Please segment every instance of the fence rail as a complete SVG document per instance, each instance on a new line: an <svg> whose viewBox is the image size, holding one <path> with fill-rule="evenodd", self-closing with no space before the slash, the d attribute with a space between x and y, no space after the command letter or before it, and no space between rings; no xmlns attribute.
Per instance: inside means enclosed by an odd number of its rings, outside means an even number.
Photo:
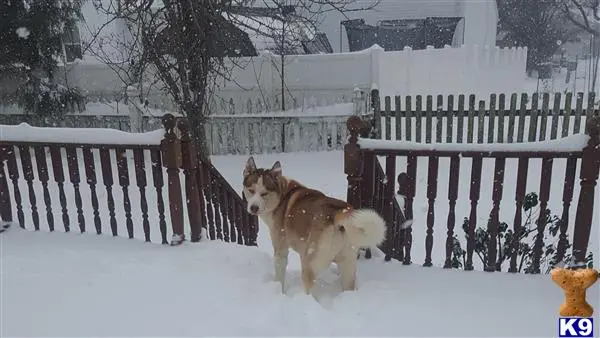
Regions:
<svg viewBox="0 0 600 338"><path fill-rule="evenodd" d="M411 264L411 253L415 247L413 229L425 228L424 245L424 266L433 266L434 229L441 223L437 217L446 217L443 268L462 267L466 270L474 270L474 253L481 258L484 271L501 271L504 263L508 263L508 272L542 273L562 261L571 261L573 266L584 266L589 258L588 247L594 213L594 190L600 171L600 117L596 112L587 121L588 136L582 133L565 140L552 141L551 146L542 147L528 143L509 145L463 145L452 150L452 145L440 150L435 147L407 141L368 140L374 122L351 116L347 125L350 137L345 147L345 171L348 181L348 200L355 208L370 207L382 211L378 204L381 197L374 190L384 190L383 214L388 226L388 235L382 248L386 255L401 261L405 264ZM409 220L413 218L415 204L420 198L427 211L425 219L414 220L412 228L399 230L400 221L394 215L396 192L404 201L404 213ZM554 163L566 160L564 174L559 180L562 184L562 215L554 220L550 217L550 204L556 193L551 194L552 176L561 176L561 170L553 171ZM523 213L533 201L526 191L530 171L537 172L539 180L539 213L530 223ZM456 208L460 195L468 196L468 212L462 229L467 241L466 250L463 250L457 237L456 221L461 208ZM447 180L448 211L446 215L436 215L436 204L439 200L438 190L442 190ZM485 205L485 195L492 198L485 228L477 228L481 210ZM514 208L512 227L500 220L501 206ZM469 184L465 184L461 168L468 156L470 166L467 170ZM574 222L570 218L570 205L579 191ZM547 246L544 239L550 234L559 234L556 245ZM378 172L379 156L383 157L385 165L385 179ZM516 161L516 182L509 182L512 161ZM397 162L405 164L405 170L400 170L397 187L395 182ZM515 189L510 202L504 199L504 190ZM491 187L483 178L491 173ZM577 169L579 167L580 187L576 186ZM573 231L573 242L570 244L568 231ZM536 161L542 161L539 168L535 166ZM572 253L568 254L567 249L572 246ZM529 248L527 241L533 243Z"/></svg>
<svg viewBox="0 0 600 338"><path fill-rule="evenodd" d="M195 147L189 135L189 127L184 119L177 121L171 114L163 117L164 133L152 133L152 138L126 133L115 134L115 130L59 130L62 135L79 132L85 133L87 141L73 142L62 142L51 136L52 128L33 128L25 126L0 126L4 138L0 143L0 215L3 221L17 221L22 228L57 230L89 232L91 223L96 234L110 232L114 237L126 233L126 237L168 243L169 234L173 245L181 243L188 231L191 241L199 241L204 228L205 237L255 246L259 220L245 212L245 203L211 163L197 159ZM130 141L118 144L124 134ZM34 143L29 135L37 135Z"/></svg>
<svg viewBox="0 0 600 338"><path fill-rule="evenodd" d="M371 94L374 114L374 137L388 140L403 140L430 143L496 143L531 142L555 139L582 132L588 118L598 113L595 92L587 93L568 94L555 93L553 99L549 93L528 95L524 93L520 95L491 94L489 99L476 101L476 95L448 95L406 96L384 97L382 103L378 91L374 90Z"/></svg>

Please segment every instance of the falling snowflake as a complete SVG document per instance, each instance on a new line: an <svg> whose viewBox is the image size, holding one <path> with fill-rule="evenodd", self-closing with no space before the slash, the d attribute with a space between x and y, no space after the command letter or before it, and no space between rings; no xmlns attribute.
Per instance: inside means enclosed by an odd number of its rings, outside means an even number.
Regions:
<svg viewBox="0 0 600 338"><path fill-rule="evenodd" d="M20 28L16 29L16 33L19 37L23 39L27 39L30 34L30 31L25 27L18 27Z"/></svg>

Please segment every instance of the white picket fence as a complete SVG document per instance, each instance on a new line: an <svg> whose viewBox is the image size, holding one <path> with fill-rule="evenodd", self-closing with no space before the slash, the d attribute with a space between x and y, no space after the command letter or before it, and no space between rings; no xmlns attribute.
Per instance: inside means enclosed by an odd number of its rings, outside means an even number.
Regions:
<svg viewBox="0 0 600 338"><path fill-rule="evenodd" d="M209 121L205 126L212 155L237 154L254 154L288 152L323 151L342 149L346 141L347 130L346 125L347 115L339 116L291 117L274 116L270 117L241 117L231 118L226 116L222 117L211 117Z"/></svg>

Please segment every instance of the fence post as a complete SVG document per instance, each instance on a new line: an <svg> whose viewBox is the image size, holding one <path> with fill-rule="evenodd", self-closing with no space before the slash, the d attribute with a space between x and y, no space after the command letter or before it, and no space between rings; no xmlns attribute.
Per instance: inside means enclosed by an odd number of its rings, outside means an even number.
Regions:
<svg viewBox="0 0 600 338"><path fill-rule="evenodd" d="M352 205L356 209L361 208L362 204L362 192L361 185L363 173L363 155L358 144L358 140L359 134L364 125L363 120L356 116L352 116L347 121L347 126L350 136L348 142L344 147L344 171L347 176L348 185L347 192L347 202Z"/></svg>
<svg viewBox="0 0 600 338"><path fill-rule="evenodd" d="M571 266L577 268L585 268L585 259L588 246L594 210L594 200L595 188L599 176L600 168L600 117L595 116L586 123L590 138L583 151L580 173L580 182L581 188L576 212L572 251L573 261Z"/></svg>
<svg viewBox="0 0 600 338"><path fill-rule="evenodd" d="M173 233L171 243L172 246L179 245L185 240L184 229L182 193L179 175L179 169L182 165L181 143L174 131L176 124L176 118L171 114L165 114L162 119L162 122L165 130L165 134L164 138L161 142L161 150L163 162L163 166L167 168L168 184L169 206Z"/></svg>
<svg viewBox="0 0 600 338"><path fill-rule="evenodd" d="M179 119L178 126L181 133L181 146L182 166L185 178L186 201L191 233L190 238L191 242L198 242L201 237L201 218L200 211L201 209L199 196L197 175L198 169L198 162L196 148L190 137L189 128L189 122L186 117L185 119Z"/></svg>
<svg viewBox="0 0 600 338"><path fill-rule="evenodd" d="M379 90L374 88L371 92L371 106L373 110L372 130L373 136L370 138L381 139L381 110L380 103Z"/></svg>
<svg viewBox="0 0 600 338"><path fill-rule="evenodd" d="M0 221L7 222L12 222L12 209L9 189L5 171L4 166L5 161L8 157L9 145L0 146Z"/></svg>

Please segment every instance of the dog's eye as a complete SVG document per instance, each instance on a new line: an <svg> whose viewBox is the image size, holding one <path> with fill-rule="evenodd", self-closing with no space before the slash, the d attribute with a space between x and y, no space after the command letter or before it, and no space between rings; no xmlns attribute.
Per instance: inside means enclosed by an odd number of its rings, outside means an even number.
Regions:
<svg viewBox="0 0 600 338"><path fill-rule="evenodd" d="M248 189L248 192L253 195L255 192L253 189Z"/></svg>
<svg viewBox="0 0 600 338"><path fill-rule="evenodd" d="M260 194L262 198L263 197L266 197L268 194L268 192L265 192Z"/></svg>

